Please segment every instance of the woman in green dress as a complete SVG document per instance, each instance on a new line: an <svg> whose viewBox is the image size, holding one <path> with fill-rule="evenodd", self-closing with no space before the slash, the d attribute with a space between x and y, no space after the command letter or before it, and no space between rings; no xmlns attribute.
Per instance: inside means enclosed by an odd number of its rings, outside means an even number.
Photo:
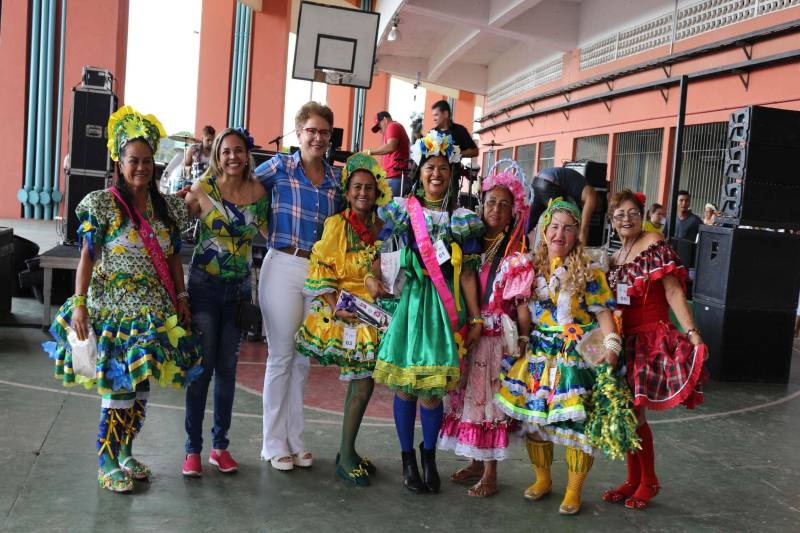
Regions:
<svg viewBox="0 0 800 533"><path fill-rule="evenodd" d="M157 119L151 115L143 116L126 105L112 115L108 125L109 149L113 160L119 162L119 171L114 187L89 193L77 206L76 213L81 223L78 232L81 254L76 274L75 293L61 308L50 330L57 341L44 346L55 361L55 375L66 385L82 384L88 388L95 385L102 396L97 450L100 464L98 479L100 486L114 492L131 492L134 480L148 480L151 470L132 456L133 440L143 426L150 377L163 385L184 387L201 373L199 346L194 336L182 327L190 324L190 313L180 257L180 228L186 226L188 217L183 200L173 196L161 196L156 187L154 156L164 131ZM96 363L73 353L73 347L88 339L96 344Z"/></svg>
<svg viewBox="0 0 800 533"><path fill-rule="evenodd" d="M460 149L453 144L451 136L433 130L412 146L411 155L417 165L415 195L395 199L379 212L386 223L381 233L382 241L396 235L403 243L400 264L405 281L395 313L380 346L373 376L376 382L384 383L395 391L394 416L402 453L404 484L412 492L439 492L440 481L435 462L435 448L443 417L442 396L459 384L461 355L480 336L481 326L476 269L480 261L480 238L484 229L479 217L468 209L453 207L457 191L452 185L450 164L460 160ZM420 446L424 480L420 478L413 443L417 398L421 401L420 416L423 432L423 441Z"/></svg>

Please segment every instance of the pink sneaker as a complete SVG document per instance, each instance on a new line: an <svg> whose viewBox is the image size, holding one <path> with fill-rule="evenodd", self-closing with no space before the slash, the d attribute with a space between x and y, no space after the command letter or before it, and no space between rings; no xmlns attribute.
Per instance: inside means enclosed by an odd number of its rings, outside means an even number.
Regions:
<svg viewBox="0 0 800 533"><path fill-rule="evenodd" d="M223 473L230 473L238 471L238 463L235 461L227 450L223 450L218 453L212 449L209 459L210 464L217 466L218 470Z"/></svg>
<svg viewBox="0 0 800 533"><path fill-rule="evenodd" d="M202 470L201 459L200 454L196 453L191 453L186 455L185 460L183 464L182 471L183 475L189 477L202 477Z"/></svg>

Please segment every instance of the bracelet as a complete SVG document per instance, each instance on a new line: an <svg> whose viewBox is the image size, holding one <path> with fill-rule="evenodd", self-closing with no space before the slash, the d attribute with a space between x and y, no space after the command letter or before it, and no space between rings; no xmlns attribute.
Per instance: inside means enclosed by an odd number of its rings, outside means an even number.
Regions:
<svg viewBox="0 0 800 533"><path fill-rule="evenodd" d="M608 350L618 355L622 350L622 339L618 334L614 333L610 333L604 337L603 342L603 346Z"/></svg>
<svg viewBox="0 0 800 533"><path fill-rule="evenodd" d="M700 336L701 334L699 329L695 327L696 328L691 328L686 331L686 335L689 336L693 333L694 333Z"/></svg>
<svg viewBox="0 0 800 533"><path fill-rule="evenodd" d="M371 278L375 279L375 275L371 272L368 272L365 276L363 282L365 286L367 281L367 280Z"/></svg>
<svg viewBox="0 0 800 533"><path fill-rule="evenodd" d="M179 293L178 293L176 297L176 300L179 301L185 300L189 298L189 295L187 291L183 291Z"/></svg>
<svg viewBox="0 0 800 533"><path fill-rule="evenodd" d="M484 320L481 317L477 316L475 317L471 317L469 320L470 324L484 324Z"/></svg>
<svg viewBox="0 0 800 533"><path fill-rule="evenodd" d="M79 294L75 293L71 298L71 302L73 307L86 306L86 295L84 294Z"/></svg>

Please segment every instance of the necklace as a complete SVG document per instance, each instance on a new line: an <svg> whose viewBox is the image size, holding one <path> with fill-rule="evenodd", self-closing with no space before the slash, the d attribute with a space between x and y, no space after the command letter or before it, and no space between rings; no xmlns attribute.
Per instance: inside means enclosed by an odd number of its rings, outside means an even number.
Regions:
<svg viewBox="0 0 800 533"><path fill-rule="evenodd" d="M636 237L633 242L628 249L621 263L618 264L622 265L626 264L629 255L635 245L636 244L643 233L644 232L640 232ZM621 254L622 250L621 248L618 254Z"/></svg>
<svg viewBox="0 0 800 533"><path fill-rule="evenodd" d="M503 239L504 235L502 232L495 237L491 238L484 237L484 241L491 243L486 247L485 255L485 262L491 265L498 251Z"/></svg>
<svg viewBox="0 0 800 533"><path fill-rule="evenodd" d="M441 210L444 208L443 205L443 199L430 201L426 198L423 198L424 204L426 208L436 210Z"/></svg>

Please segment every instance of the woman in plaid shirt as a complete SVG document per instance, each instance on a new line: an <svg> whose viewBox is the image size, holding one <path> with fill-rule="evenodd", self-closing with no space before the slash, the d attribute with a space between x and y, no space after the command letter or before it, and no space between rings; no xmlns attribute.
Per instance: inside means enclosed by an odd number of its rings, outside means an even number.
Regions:
<svg viewBox="0 0 800 533"><path fill-rule="evenodd" d="M263 389L263 441L261 457L278 470L291 470L294 466L311 467L312 455L305 447L302 436L304 426L303 397L309 370L309 359L296 352L294 337L310 307L313 298L302 293L307 273L311 247L321 237L325 219L342 210L338 181L324 157L332 136L333 114L328 107L311 101L301 107L295 118L300 150L293 154L278 154L255 169L256 176L272 197L272 210L269 224L268 251L261 268L259 283L259 302L264 319L269 350Z"/></svg>
<svg viewBox="0 0 800 533"><path fill-rule="evenodd" d="M628 478L621 486L604 492L603 499L609 502L624 502L627 508L642 509L660 489L654 468L654 454L652 433L645 416L646 409L664 410L682 404L690 409L704 400L698 385L704 380L703 364L706 351L685 297L686 270L681 264L677 254L660 233L643 231L644 196L626 189L613 194L609 208L614 228L620 236L623 247L613 255L608 279L622 313L628 380L632 390L639 425L637 433L641 439L641 452L627 454ZM670 308L686 333L679 332L669 319Z"/></svg>

